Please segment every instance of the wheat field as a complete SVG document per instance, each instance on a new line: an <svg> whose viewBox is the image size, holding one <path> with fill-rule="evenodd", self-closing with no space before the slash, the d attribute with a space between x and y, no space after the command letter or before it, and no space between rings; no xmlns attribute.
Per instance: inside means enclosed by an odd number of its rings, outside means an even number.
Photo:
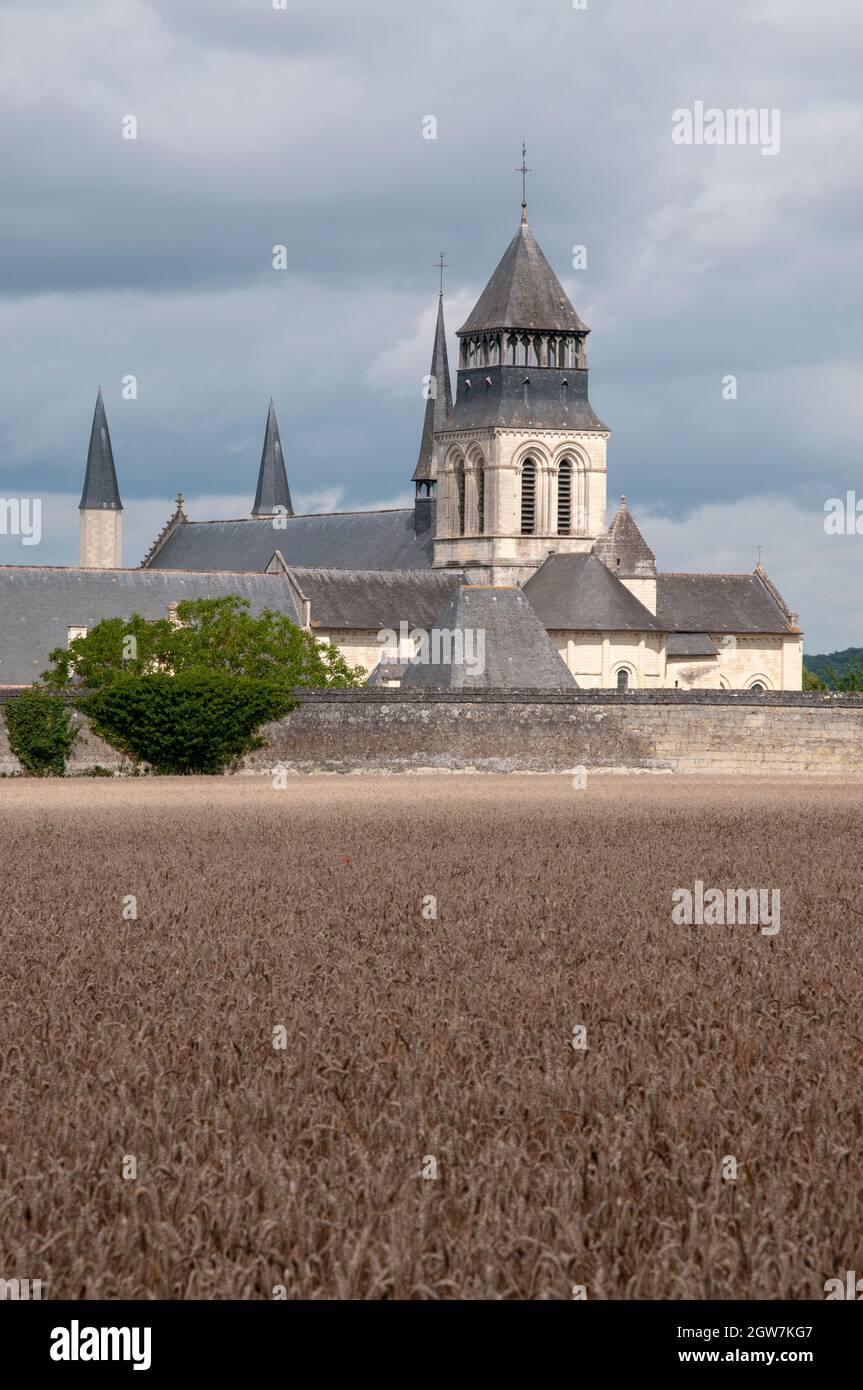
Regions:
<svg viewBox="0 0 863 1390"><path fill-rule="evenodd" d="M293 778L281 789L265 778L4 781L1 785L0 1276L42 1279L47 1298L559 1299L822 1298L826 1279L863 1266L860 1061L863 913L858 860L863 784L839 779L781 782L596 776L580 791L566 777ZM756 926L674 925L671 893L695 883L781 889L781 930L768 936Z"/></svg>

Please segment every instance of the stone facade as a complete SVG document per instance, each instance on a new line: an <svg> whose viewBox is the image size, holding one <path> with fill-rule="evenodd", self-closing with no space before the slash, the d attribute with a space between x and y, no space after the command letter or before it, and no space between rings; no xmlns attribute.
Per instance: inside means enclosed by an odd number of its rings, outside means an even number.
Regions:
<svg viewBox="0 0 863 1390"><path fill-rule="evenodd" d="M515 584L528 578L550 551L587 553L606 526L606 433L571 430L525 430L490 427L482 431L450 431L437 437L439 454L437 528L435 539L435 566L451 565L465 570L474 581L498 585ZM536 520L533 534L525 535L521 529L522 472L529 459L536 469ZM571 465L571 522L567 531L558 530L558 479L563 462ZM460 470L464 470L464 534L460 529L458 491ZM483 493L483 517L479 513L480 486Z"/></svg>

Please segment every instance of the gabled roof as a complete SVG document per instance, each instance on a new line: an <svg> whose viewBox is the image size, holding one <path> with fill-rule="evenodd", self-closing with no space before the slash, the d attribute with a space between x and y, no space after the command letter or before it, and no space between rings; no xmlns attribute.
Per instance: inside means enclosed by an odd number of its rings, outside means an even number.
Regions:
<svg viewBox="0 0 863 1390"><path fill-rule="evenodd" d="M790 620L791 616L768 581L757 572L752 574L719 574L661 573L657 575L657 618L667 631L717 633L776 633L797 630Z"/></svg>
<svg viewBox="0 0 863 1390"><path fill-rule="evenodd" d="M427 399L418 461L411 481L425 481L435 479L434 468L433 446L435 433L446 428L450 418L452 407L452 398L443 310L443 299L442 294L439 298L437 318L430 373L432 394Z"/></svg>
<svg viewBox="0 0 863 1390"><path fill-rule="evenodd" d="M459 334L510 328L583 333L589 331L577 314L526 221L518 228L478 301Z"/></svg>
<svg viewBox="0 0 863 1390"><path fill-rule="evenodd" d="M543 625L547 630L592 631L663 631L663 627L595 554L550 554L524 586L524 591Z"/></svg>
<svg viewBox="0 0 863 1390"><path fill-rule="evenodd" d="M93 627L105 618L128 618L135 612L149 620L168 617L168 605L186 599L235 595L249 599L254 614L267 607L285 613L293 622L300 623L290 585L282 575L179 572L161 569L87 569L52 567L0 566L0 685L29 685L48 668L51 649L67 646L69 626Z"/></svg>
<svg viewBox="0 0 863 1390"><path fill-rule="evenodd" d="M251 513L255 516L272 516L280 511L283 515L294 516L273 400L270 399L255 500Z"/></svg>
<svg viewBox="0 0 863 1390"><path fill-rule="evenodd" d="M92 424L83 490L79 509L101 509L122 510L110 438L101 387L99 386Z"/></svg>
<svg viewBox="0 0 863 1390"><path fill-rule="evenodd" d="M559 689L575 687L576 682L520 589L460 585L445 610L436 619L429 634L428 662L410 663L400 685L405 689ZM445 635L436 649L435 630Z"/></svg>
<svg viewBox="0 0 863 1390"><path fill-rule="evenodd" d="M612 572L620 577L650 577L656 574L655 555L645 541L627 506L626 496L620 498L620 506L607 532L596 540L592 549Z"/></svg>
<svg viewBox="0 0 863 1390"><path fill-rule="evenodd" d="M405 622L412 628L430 628L464 578L457 570L418 570L366 571L289 567L287 572L305 598L310 600L311 626L326 629L398 630L400 623Z"/></svg>
<svg viewBox="0 0 863 1390"><path fill-rule="evenodd" d="M295 516L186 523L176 526L147 564L149 568L265 572L278 548L289 565L338 569L392 570L432 568L434 529L415 534L415 509L404 509Z"/></svg>

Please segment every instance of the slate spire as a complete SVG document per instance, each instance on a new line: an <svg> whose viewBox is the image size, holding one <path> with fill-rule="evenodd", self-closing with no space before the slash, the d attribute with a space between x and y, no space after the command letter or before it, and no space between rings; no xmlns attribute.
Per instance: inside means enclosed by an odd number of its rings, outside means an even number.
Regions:
<svg viewBox="0 0 863 1390"><path fill-rule="evenodd" d="M459 335L484 331L510 329L582 333L589 331L573 307L526 221L522 221L468 319L459 331Z"/></svg>
<svg viewBox="0 0 863 1390"><path fill-rule="evenodd" d="M447 428L452 410L452 394L447 352L442 292L439 299L436 325L430 372L430 393L427 400L418 461L411 480L416 483L433 481L435 476L433 452L434 436L436 432Z"/></svg>
<svg viewBox="0 0 863 1390"><path fill-rule="evenodd" d="M252 512L252 516L294 515L289 489L273 400L270 399L256 494Z"/></svg>
<svg viewBox="0 0 863 1390"><path fill-rule="evenodd" d="M99 386L93 419L82 495L79 510L122 510L110 438L101 387Z"/></svg>

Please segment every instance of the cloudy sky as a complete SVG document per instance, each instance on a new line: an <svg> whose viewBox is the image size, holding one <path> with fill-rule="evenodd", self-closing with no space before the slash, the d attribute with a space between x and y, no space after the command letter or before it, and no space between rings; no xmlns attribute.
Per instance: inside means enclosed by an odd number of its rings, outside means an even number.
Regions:
<svg viewBox="0 0 863 1390"><path fill-rule="evenodd" d="M610 427L609 499L625 492L663 569L752 569L761 543L765 565L802 621L810 652L863 644L863 536L824 534L826 499L863 490L861 356L861 72L863 8L858 0L650 0L471 0L306 0L118 0L0 0L0 236L0 494L44 498L43 540L37 548L0 535L2 563L76 563L78 504L96 387L103 386L125 510L127 564L137 564L182 489L191 517L245 515L251 506L269 396L275 398L294 499L306 511L404 503L418 447L441 248L447 252L446 313L451 335L467 315L519 221L521 136L528 142L530 224L590 328L591 402ZM780 150L770 157L756 145L676 145L671 114L699 103L780 111ZM287 269L273 269L273 246L287 247ZM137 400L122 398L126 376L137 378ZM737 400L724 399L723 380L737 377ZM587 247L586 269L572 267L576 245ZM137 140L122 138L127 116L137 121Z"/></svg>

